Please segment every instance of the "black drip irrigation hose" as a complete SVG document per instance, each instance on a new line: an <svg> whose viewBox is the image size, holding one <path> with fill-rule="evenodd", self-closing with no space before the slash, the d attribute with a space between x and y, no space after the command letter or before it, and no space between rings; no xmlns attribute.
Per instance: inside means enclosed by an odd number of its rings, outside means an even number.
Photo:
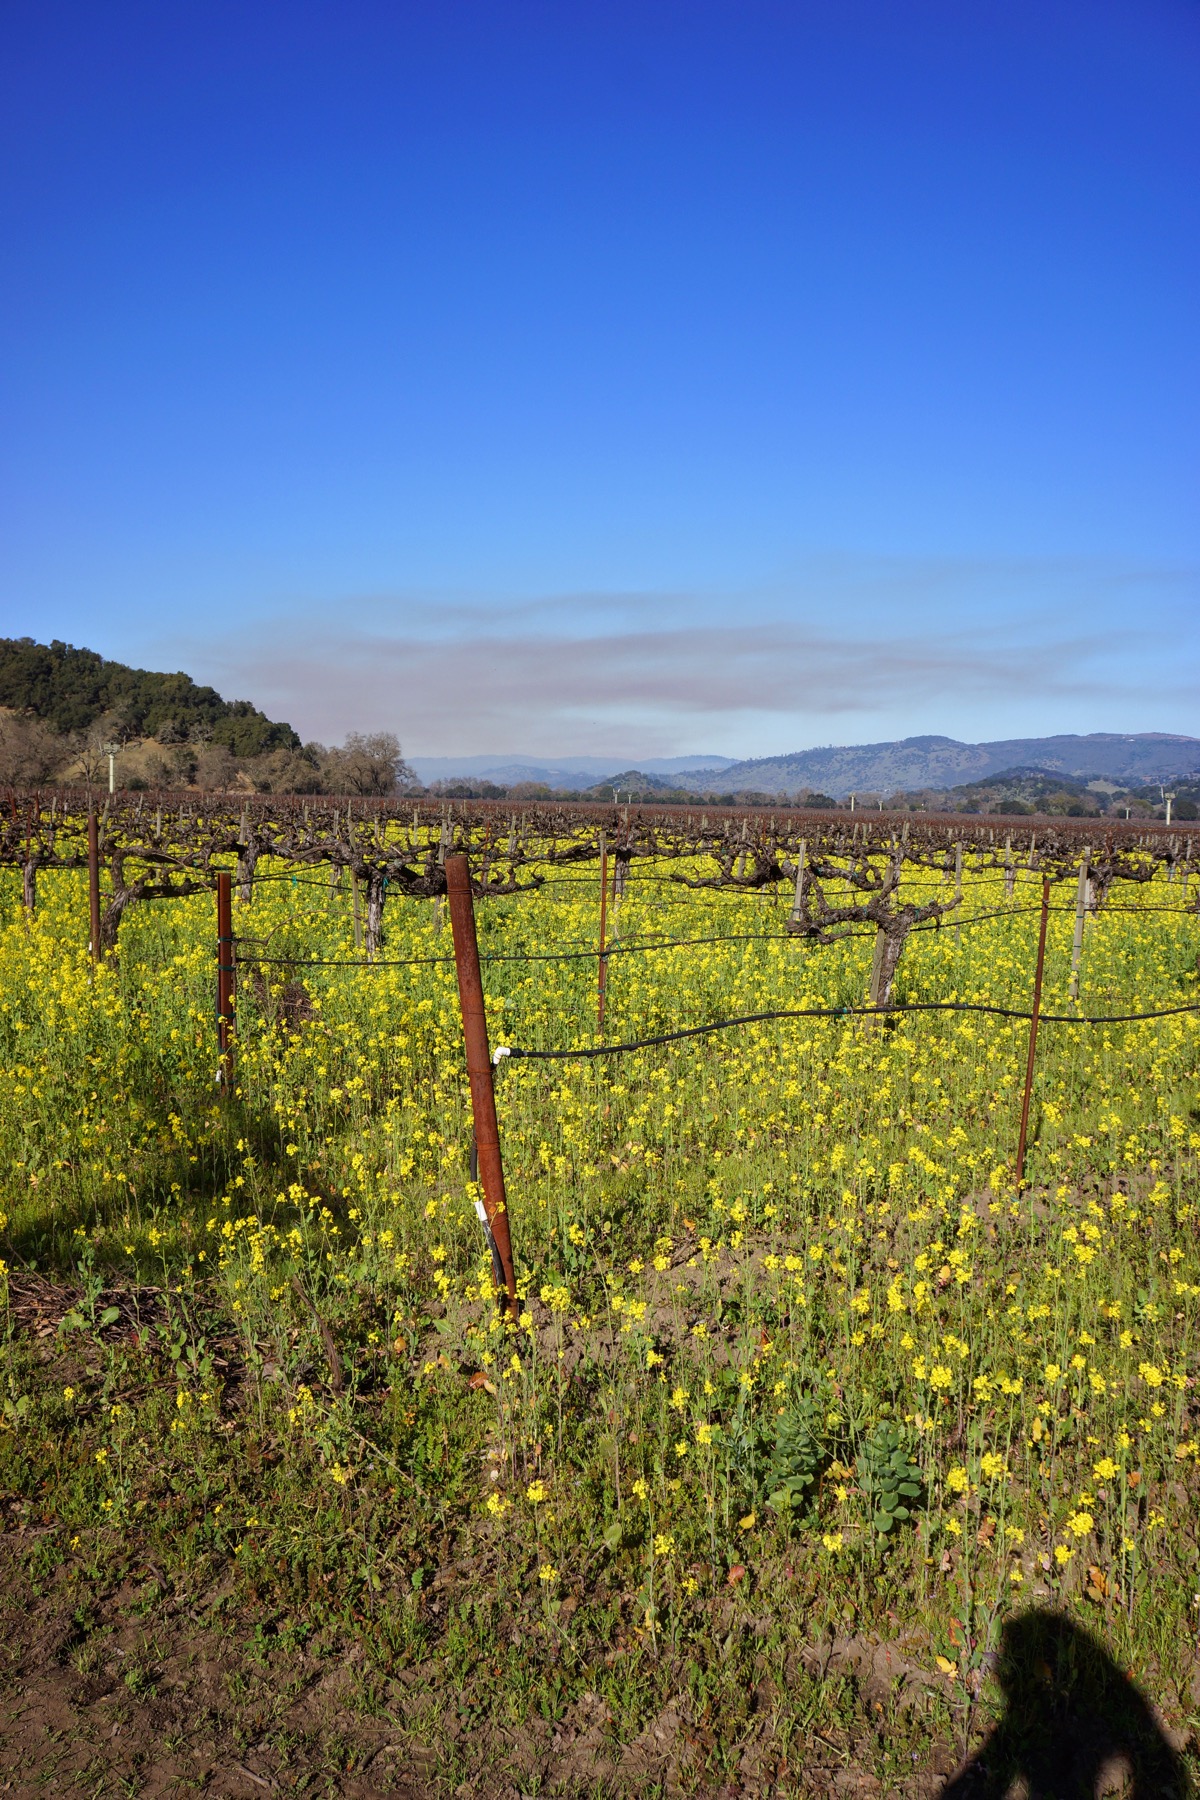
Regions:
<svg viewBox="0 0 1200 1800"><path fill-rule="evenodd" d="M787 1019L808 1018L893 1017L901 1013L957 1012L983 1014L1030 1023L1033 1012L983 1003L941 1002L900 1002L890 1006L850 1006L775 1010L749 1015L743 1015L628 1042L584 1048L538 1050L498 1044L493 1052L494 1065L505 1059L522 1060L594 1059L706 1035L736 1026ZM1143 1013L1125 1013L1106 1015L1082 1015L1039 1012L1040 1023L1060 1023L1084 1026L1149 1021L1177 1015L1200 1012L1200 1001Z"/></svg>

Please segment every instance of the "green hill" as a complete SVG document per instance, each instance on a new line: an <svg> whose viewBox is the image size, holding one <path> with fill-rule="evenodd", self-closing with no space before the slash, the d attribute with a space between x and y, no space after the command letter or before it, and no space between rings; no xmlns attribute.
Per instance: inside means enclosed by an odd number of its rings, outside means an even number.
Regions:
<svg viewBox="0 0 1200 1800"><path fill-rule="evenodd" d="M84 731L102 719L109 721L114 735L122 739L152 737L163 743L211 742L224 747L237 757L252 757L278 750L298 749L300 740L289 724L271 721L248 701L226 701L212 687L197 685L188 675L136 669L57 640L46 646L30 638L0 639L0 706L39 718L61 734Z"/></svg>

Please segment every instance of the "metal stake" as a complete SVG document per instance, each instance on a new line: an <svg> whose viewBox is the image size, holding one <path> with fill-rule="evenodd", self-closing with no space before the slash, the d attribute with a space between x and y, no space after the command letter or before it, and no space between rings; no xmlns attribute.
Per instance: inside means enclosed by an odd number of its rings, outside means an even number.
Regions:
<svg viewBox="0 0 1200 1800"><path fill-rule="evenodd" d="M606 837L603 830L600 834L600 909L597 1008L597 1035L603 1035L605 1021L608 962L606 951L607 904L607 870L608 862Z"/></svg>
<svg viewBox="0 0 1200 1800"><path fill-rule="evenodd" d="M88 858L90 925L91 934L89 948L93 968L98 964L100 955L100 896L98 830L94 801L89 799L88 826Z"/></svg>
<svg viewBox="0 0 1200 1800"><path fill-rule="evenodd" d="M1034 982L1033 1002L1017 1156L1016 1181L1018 1193L1023 1189L1028 1125L1042 991L1050 889L1050 878L1044 874L1037 959Z"/></svg>
<svg viewBox="0 0 1200 1800"><path fill-rule="evenodd" d="M1073 939L1069 996L1072 1001L1077 1000L1079 991L1079 969L1081 959L1090 870L1091 846L1085 848L1079 869L1075 922Z"/></svg>
<svg viewBox="0 0 1200 1800"><path fill-rule="evenodd" d="M799 843L791 923L795 925L802 923L804 914L804 893L806 877L806 857L807 849L806 840L802 838Z"/></svg>
<svg viewBox="0 0 1200 1800"><path fill-rule="evenodd" d="M217 1026L219 1060L217 1081L225 1093L232 1093L234 1081L235 981L235 946L232 927L232 877L228 871L219 871L216 878L217 942Z"/></svg>

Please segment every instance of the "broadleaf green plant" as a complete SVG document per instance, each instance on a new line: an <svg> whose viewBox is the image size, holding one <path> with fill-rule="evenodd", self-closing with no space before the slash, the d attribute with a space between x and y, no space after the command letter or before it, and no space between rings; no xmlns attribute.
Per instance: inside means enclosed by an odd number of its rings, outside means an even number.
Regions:
<svg viewBox="0 0 1200 1800"><path fill-rule="evenodd" d="M860 1484L872 1507L872 1525L881 1536L889 1535L897 1524L908 1520L919 1507L923 1497L923 1482L920 1470L912 1461L910 1445L900 1427L893 1420L881 1420L874 1425L864 1440L857 1461Z"/></svg>

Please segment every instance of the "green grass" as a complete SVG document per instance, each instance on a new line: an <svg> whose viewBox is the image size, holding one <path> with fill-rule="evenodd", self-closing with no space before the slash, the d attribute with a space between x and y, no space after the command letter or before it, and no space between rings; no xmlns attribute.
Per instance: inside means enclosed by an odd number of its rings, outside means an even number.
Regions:
<svg viewBox="0 0 1200 1800"><path fill-rule="evenodd" d="M1042 1028L1027 1193L1011 1178L1027 1027L970 1014L779 1022L591 1063L510 1063L498 1099L523 1306L520 1325L498 1315L475 1213L453 962L303 971L306 958L353 956L348 897L319 887L264 883L235 925L295 964L242 972L237 1095L215 1092L212 907L204 898L129 913L117 963L88 979L85 896L76 877L44 874L32 927L11 899L0 946L0 1034L12 1078L0 1095L8 1301L0 1487L50 1527L27 1563L30 1590L148 1565L244 1633L247 1656L273 1661L360 1644L364 1701L407 1669L435 1695L450 1681L463 1723L550 1721L594 1692L621 1744L685 1696L694 1766L715 1781L763 1733L791 1768L830 1717L859 1745L874 1738L860 1670L807 1671L798 1652L834 1637L904 1641L917 1702L877 1737L881 1768L987 1722L986 1662L1014 1611L1049 1605L1082 1622L1184 1722L1191 1716L1196 1581L1197 1015L1130 1026ZM609 978L609 1041L779 1005L861 1003L870 962L869 938L819 950L781 939L786 899L690 893L635 879L616 917L622 942L762 930L770 940L613 957ZM1147 909L1181 897L1161 880L1089 924L1082 973L1083 1010L1144 1009L1196 999L1196 917ZM1009 917L912 937L899 970L897 995L1027 1004L1035 945L1034 879L1022 875ZM530 1047L594 1043L594 963L517 960L485 964L492 1039ZM480 949L512 955L594 943L597 895L587 878L480 907ZM385 958L449 954L431 903L389 901ZM868 1446L891 1427L920 1476L905 1517L884 1511ZM1072 919L1066 891L1050 925L1046 1006L1066 1011ZM50 1337L29 1336L36 1274L73 1285ZM1002 877L968 874L967 911L1002 907Z"/></svg>

